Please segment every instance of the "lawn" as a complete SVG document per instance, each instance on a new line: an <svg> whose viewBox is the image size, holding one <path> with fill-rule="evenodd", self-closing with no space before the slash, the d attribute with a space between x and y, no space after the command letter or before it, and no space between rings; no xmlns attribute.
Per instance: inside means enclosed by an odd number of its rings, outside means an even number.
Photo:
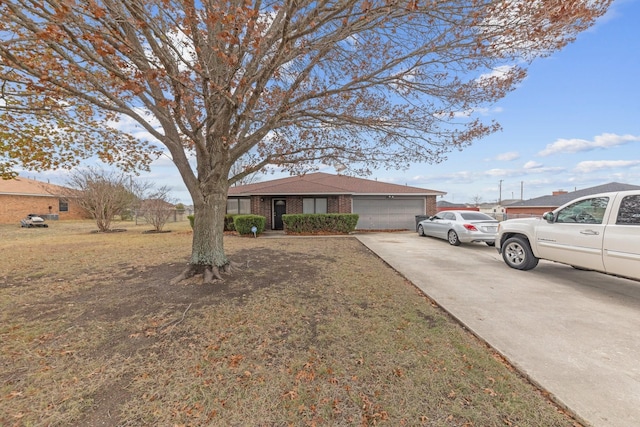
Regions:
<svg viewBox="0 0 640 427"><path fill-rule="evenodd" d="M169 281L183 270L190 252L191 234L188 222L167 224L168 233L143 233L150 227L126 222L115 225L128 231L96 234L92 222L51 222L47 229L23 229L13 225L0 225L0 426L263 426L576 426L580 425L492 351L353 237L317 237L249 238L230 235L225 237L227 254L243 267L226 276L223 283L203 286L198 277L174 286Z"/></svg>

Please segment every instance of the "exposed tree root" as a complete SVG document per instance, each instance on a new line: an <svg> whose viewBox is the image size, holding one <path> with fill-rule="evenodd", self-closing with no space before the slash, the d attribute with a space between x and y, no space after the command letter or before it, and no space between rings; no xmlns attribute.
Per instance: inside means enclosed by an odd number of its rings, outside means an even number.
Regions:
<svg viewBox="0 0 640 427"><path fill-rule="evenodd" d="M173 279L169 282L173 285L201 274L203 278L203 284L212 284L218 281L224 281L222 274L228 274L235 270L240 269L242 264L231 262L219 267L208 265L203 265L189 264L181 274Z"/></svg>
<svg viewBox="0 0 640 427"><path fill-rule="evenodd" d="M211 266L207 266L204 271L203 276L203 284L212 284L214 281L214 277L221 280L223 278L221 278L217 268L212 268Z"/></svg>
<svg viewBox="0 0 640 427"><path fill-rule="evenodd" d="M173 285L178 283L184 280L186 280L196 275L197 274L196 269L197 266L193 265L194 264L189 264L185 270L178 276L173 279L169 282Z"/></svg>

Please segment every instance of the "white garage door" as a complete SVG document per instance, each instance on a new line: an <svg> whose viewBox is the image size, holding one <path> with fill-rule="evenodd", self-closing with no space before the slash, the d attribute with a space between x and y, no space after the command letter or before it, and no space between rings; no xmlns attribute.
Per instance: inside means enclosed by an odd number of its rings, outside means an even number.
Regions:
<svg viewBox="0 0 640 427"><path fill-rule="evenodd" d="M381 197L353 197L353 208L352 212L359 214L359 219L356 229L362 229L377 230L402 229L415 230L415 215L424 215L425 211L425 198L402 198L397 196L393 198Z"/></svg>

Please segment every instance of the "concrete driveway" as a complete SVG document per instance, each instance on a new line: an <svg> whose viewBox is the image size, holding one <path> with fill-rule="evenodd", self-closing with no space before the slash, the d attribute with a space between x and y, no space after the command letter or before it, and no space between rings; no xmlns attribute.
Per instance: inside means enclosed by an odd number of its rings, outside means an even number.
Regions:
<svg viewBox="0 0 640 427"><path fill-rule="evenodd" d="M592 272L580 271L564 265L543 261L534 270L523 272L508 268L494 248L481 244L468 244L453 248L444 240L420 237L414 232L400 233L364 233L355 235L365 245L462 323L499 352L533 381L552 394L557 402L571 410L584 422L595 427L621 427L640 426L640 283Z"/></svg>

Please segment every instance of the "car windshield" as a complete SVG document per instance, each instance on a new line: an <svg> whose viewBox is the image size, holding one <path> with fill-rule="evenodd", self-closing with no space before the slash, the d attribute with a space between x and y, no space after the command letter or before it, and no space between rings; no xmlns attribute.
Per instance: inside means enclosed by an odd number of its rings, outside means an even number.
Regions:
<svg viewBox="0 0 640 427"><path fill-rule="evenodd" d="M460 214L463 219L468 221L477 220L493 220L495 219L488 215L483 213L470 211L471 212L465 212Z"/></svg>

